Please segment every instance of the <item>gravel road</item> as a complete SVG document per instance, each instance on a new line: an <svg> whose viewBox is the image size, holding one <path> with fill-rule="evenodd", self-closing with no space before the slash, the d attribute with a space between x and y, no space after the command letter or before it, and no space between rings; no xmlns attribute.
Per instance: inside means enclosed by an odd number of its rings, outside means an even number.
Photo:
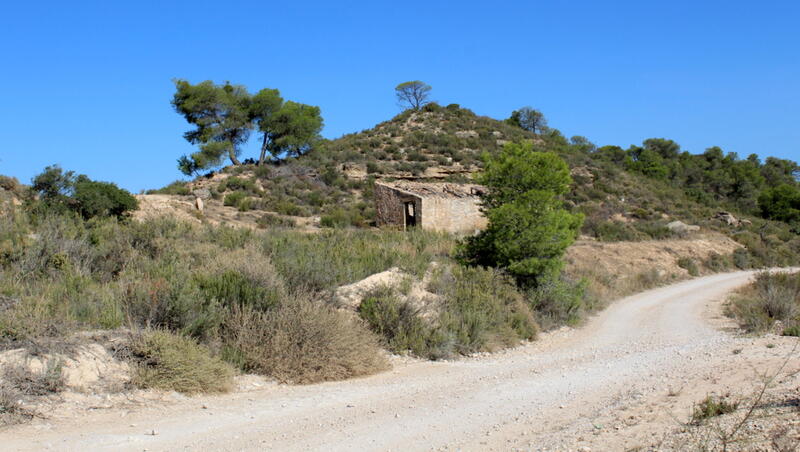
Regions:
<svg viewBox="0 0 800 452"><path fill-rule="evenodd" d="M392 371L362 379L305 386L270 385L267 389L223 396L185 399L170 405L99 411L75 418L41 422L0 432L0 447L4 450L282 450L395 450L579 450L581 436L603 427L597 420L622 407L627 407L676 385L691 385L693 376L700 375L713 360L725 354L742 339L719 329L711 309L731 290L746 283L753 272L737 272L704 277L653 290L618 301L580 328L546 334L541 340L508 351L450 362L405 362Z"/></svg>

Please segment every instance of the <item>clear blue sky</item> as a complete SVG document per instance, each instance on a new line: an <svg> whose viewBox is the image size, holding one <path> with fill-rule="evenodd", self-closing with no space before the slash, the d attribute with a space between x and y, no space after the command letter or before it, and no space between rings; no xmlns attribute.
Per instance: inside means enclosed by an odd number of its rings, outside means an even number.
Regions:
<svg viewBox="0 0 800 452"><path fill-rule="evenodd" d="M398 113L392 88L401 81L418 78L433 86L433 98L443 104L458 103L482 115L503 119L514 109L528 104L543 111L551 124L568 136L583 135L599 145L617 144L625 147L649 137L670 137L694 153L716 145L744 156L753 153L800 160L800 1L550 1L268 2L172 2L168 1L36 2L5 2L0 8L0 172L27 182L46 165L55 163L97 179L112 181L133 191L158 187L180 177L174 160L193 148L181 138L188 125L170 106L174 78L239 82L254 91L264 87L278 88L287 99L321 106L325 121L324 136L334 137L368 128Z"/></svg>

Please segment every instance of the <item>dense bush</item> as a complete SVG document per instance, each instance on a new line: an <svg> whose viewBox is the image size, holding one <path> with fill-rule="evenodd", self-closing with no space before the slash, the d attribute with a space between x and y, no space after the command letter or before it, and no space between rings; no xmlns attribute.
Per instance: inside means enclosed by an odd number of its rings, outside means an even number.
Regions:
<svg viewBox="0 0 800 452"><path fill-rule="evenodd" d="M370 374L385 369L388 365L379 350L376 337L350 316L331 307L300 298L285 303L276 309L262 312L245 307L235 309L227 322L225 342L230 359L240 365L244 370L264 374L283 382L302 384L341 379Z"/></svg>
<svg viewBox="0 0 800 452"><path fill-rule="evenodd" d="M130 343L130 350L135 363L135 369L132 381L136 386L188 393L228 392L232 389L234 372L231 366L212 356L210 350L191 339L164 330L144 331Z"/></svg>

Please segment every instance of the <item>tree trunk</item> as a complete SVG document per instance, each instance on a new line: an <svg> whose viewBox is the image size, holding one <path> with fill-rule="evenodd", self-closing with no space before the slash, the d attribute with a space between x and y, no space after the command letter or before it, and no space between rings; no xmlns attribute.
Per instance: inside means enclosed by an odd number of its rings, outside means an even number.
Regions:
<svg viewBox="0 0 800 452"><path fill-rule="evenodd" d="M258 165L259 166L263 165L265 160L267 151L268 139L267 135L265 132L263 139L260 156L259 158Z"/></svg>
<svg viewBox="0 0 800 452"><path fill-rule="evenodd" d="M234 145L231 145L231 147L229 151L229 157L233 165L237 166L241 165L241 163L236 156L236 149Z"/></svg>

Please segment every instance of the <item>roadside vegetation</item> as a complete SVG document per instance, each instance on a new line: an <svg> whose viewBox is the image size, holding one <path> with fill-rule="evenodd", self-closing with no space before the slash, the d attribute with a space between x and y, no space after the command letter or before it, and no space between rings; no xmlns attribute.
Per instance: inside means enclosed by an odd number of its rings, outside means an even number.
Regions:
<svg viewBox="0 0 800 452"><path fill-rule="evenodd" d="M731 301L729 307L729 313L734 316L744 329L751 332L763 332L773 329L778 324L778 333L788 336L800 336L800 273L763 272L758 275L753 283L738 291Z"/></svg>

